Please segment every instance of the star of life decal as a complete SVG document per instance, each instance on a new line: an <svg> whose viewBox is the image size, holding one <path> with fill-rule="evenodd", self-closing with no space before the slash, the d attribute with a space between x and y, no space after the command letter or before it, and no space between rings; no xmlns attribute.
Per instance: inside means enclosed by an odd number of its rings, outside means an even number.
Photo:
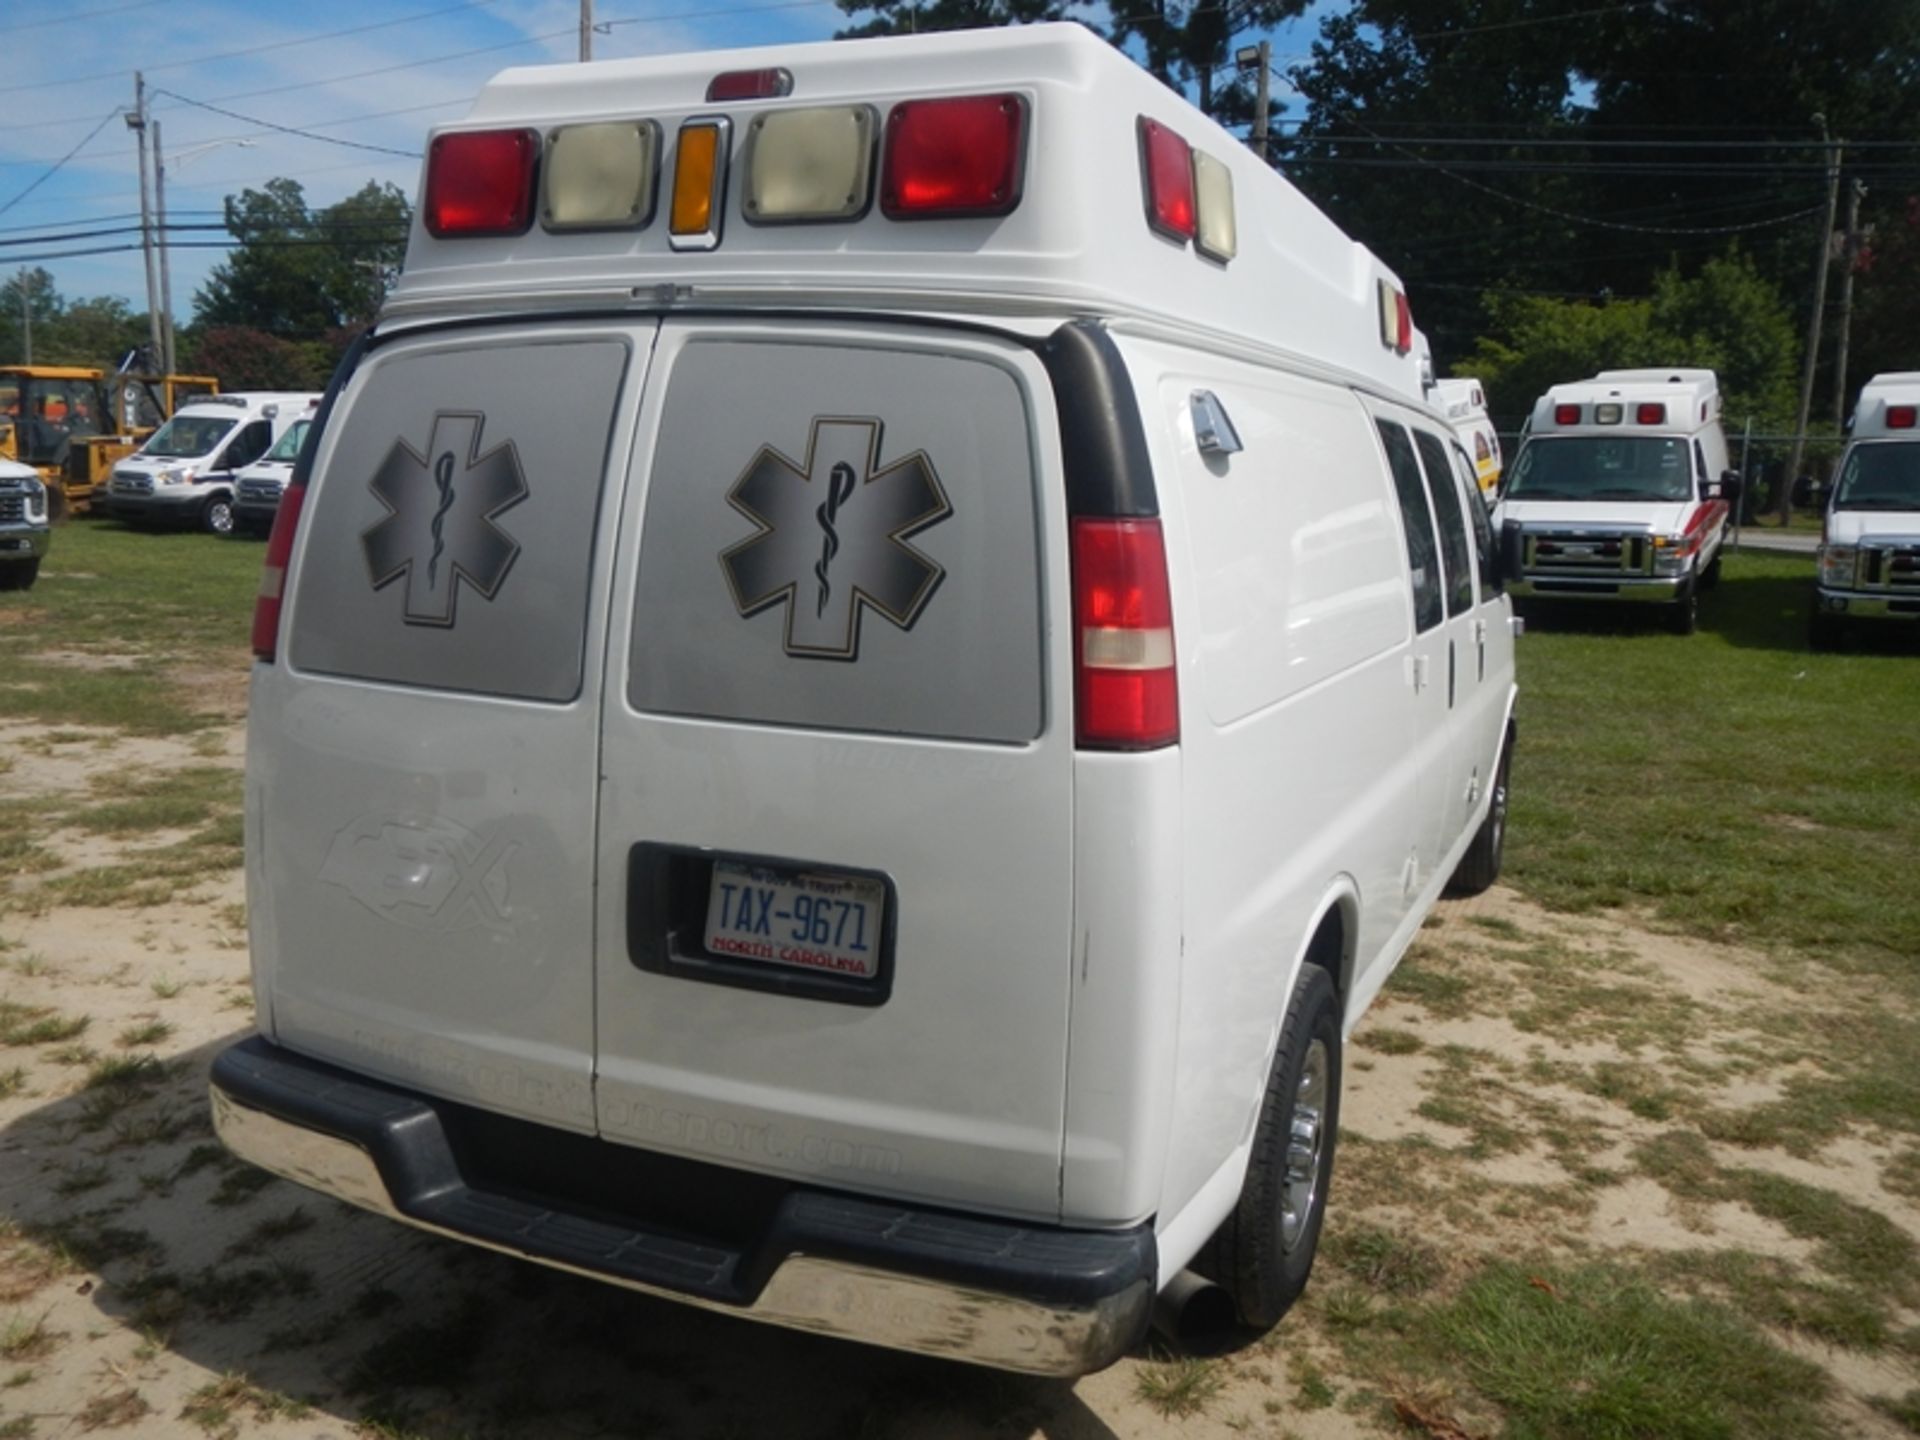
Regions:
<svg viewBox="0 0 1920 1440"><path fill-rule="evenodd" d="M872 609L903 631L910 631L945 575L944 568L908 543L909 539L948 517L953 511L928 455L919 450L880 469L881 420L869 418L817 417L812 421L805 460L800 463L764 444L728 492L728 504L759 526L758 532L719 556L738 614L747 618L777 605L785 605L784 649L789 656L857 660L862 611Z"/></svg>
<svg viewBox="0 0 1920 1440"><path fill-rule="evenodd" d="M476 412L439 412L434 415L426 453L416 450L404 437L398 438L368 484L371 491L389 513L361 534L372 587L377 591L405 578L403 618L407 624L450 628L455 624L456 602L463 582L489 602L496 596L520 551L519 543L493 523L530 493L512 440L481 453L485 416Z"/></svg>

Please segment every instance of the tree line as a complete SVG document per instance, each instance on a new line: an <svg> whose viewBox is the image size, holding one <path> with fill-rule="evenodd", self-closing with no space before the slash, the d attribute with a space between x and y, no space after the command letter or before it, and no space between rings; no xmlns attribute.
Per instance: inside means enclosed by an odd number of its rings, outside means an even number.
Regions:
<svg viewBox="0 0 1920 1440"><path fill-rule="evenodd" d="M1309 0L841 0L844 38L1066 19L1090 26L1230 127L1252 120L1258 79L1235 55L1260 34L1275 34L1279 75L1269 113L1272 162L1300 189L1403 276L1441 371L1481 376L1501 427L1514 430L1545 383L1620 364L1709 364L1723 375L1729 412L1774 433L1791 428L1830 182L1864 186L1852 238L1837 237L1813 419L1831 428L1842 276L1852 276L1848 393L1875 370L1914 368L1920 284L1920 3L1910 0L1630 0L1610 5L1553 0L1359 0L1305 23ZM338 204L314 210L293 179L228 197L224 216L235 247L196 295L181 355L229 384L318 385L349 336L371 319L402 258L409 205L396 186L370 184ZM128 339L145 321L118 301L95 298L36 315L36 356ZM0 297L0 353L12 352L19 298L13 281ZM59 300L36 283L35 307Z"/></svg>

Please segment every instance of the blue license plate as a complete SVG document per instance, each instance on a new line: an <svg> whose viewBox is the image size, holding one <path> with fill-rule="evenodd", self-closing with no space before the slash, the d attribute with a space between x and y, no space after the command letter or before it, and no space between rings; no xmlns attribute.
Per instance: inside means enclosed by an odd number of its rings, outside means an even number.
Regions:
<svg viewBox="0 0 1920 1440"><path fill-rule="evenodd" d="M879 880L825 872L791 872L719 860L713 867L704 947L713 955L869 979L878 973L886 886Z"/></svg>

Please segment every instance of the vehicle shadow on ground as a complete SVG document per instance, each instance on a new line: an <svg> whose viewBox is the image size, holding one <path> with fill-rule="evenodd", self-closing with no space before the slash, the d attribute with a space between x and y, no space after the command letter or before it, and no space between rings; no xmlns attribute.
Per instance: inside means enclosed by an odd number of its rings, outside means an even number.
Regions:
<svg viewBox="0 0 1920 1440"><path fill-rule="evenodd" d="M1044 1437L1048 1440L1118 1440L1068 1383L1020 1377L782 1330L671 1304L410 1230L236 1163L213 1140L205 1099L207 1065L228 1040L162 1059L137 1076L47 1102L0 1131L0 1222L0 1297L24 1309L49 1309L47 1325L80 1349L45 1359L73 1375L107 1368L155 1396L157 1427L159 1396L182 1391L182 1376L167 1374L170 1355L243 1382L233 1414L255 1422L273 1418L276 1396L300 1401L361 1431L416 1440L521 1436Z"/></svg>
<svg viewBox="0 0 1920 1440"><path fill-rule="evenodd" d="M1763 576L1728 578L1715 593L1701 599L1701 628L1712 630L1729 643L1740 648L1798 652L1809 652L1809 622L1815 589L1810 569L1806 576ZM1848 627L1842 647L1849 652L1868 654L1913 655L1920 652L1920 623L1856 623Z"/></svg>

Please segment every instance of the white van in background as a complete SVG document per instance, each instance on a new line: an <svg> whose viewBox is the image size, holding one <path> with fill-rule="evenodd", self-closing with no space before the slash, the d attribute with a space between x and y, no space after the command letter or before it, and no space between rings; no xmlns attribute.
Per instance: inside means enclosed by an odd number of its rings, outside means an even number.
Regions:
<svg viewBox="0 0 1920 1440"><path fill-rule="evenodd" d="M1140 1340L1156 1295L1202 1270L1250 1325L1271 1326L1307 1283L1334 1163L1344 1040L1446 886L1483 889L1500 869L1515 691L1511 617L1470 463L1421 389L1422 346L1398 280L1222 128L1077 24L508 70L432 140L402 281L336 378L278 509L255 620L246 806L249 912L259 1033L219 1057L211 1081L218 1134L238 1156L419 1228L737 1315L1017 1370L1068 1375L1106 1365Z"/></svg>
<svg viewBox="0 0 1920 1440"><path fill-rule="evenodd" d="M1863 387L1853 417L1849 442L1830 496L1819 554L1819 572L1810 626L1810 643L1814 649L1836 648L1853 622L1920 624L1920 423L1920 372L1878 374Z"/></svg>
<svg viewBox="0 0 1920 1440"><path fill-rule="evenodd" d="M1490 497L1497 492L1502 471L1502 455L1499 436L1489 415L1483 386L1478 379L1463 377L1439 380L1432 388L1430 400L1446 417L1473 463L1477 482L1483 495Z"/></svg>
<svg viewBox="0 0 1920 1440"><path fill-rule="evenodd" d="M260 459L299 417L310 414L320 397L312 392L236 392L206 396L184 405L133 454L115 463L109 483L92 501L98 512L127 523L196 527L215 534L229 534L233 525L233 498L237 473Z"/></svg>
<svg viewBox="0 0 1920 1440"><path fill-rule="evenodd" d="M1511 595L1538 601L1627 603L1662 606L1674 632L1690 635L1697 624L1697 592L1717 583L1738 475L1730 469L1719 388L1713 372L1699 369L1606 370L1587 380L1553 386L1535 405L1521 450L1505 477L1495 518L1513 580Z"/></svg>
<svg viewBox="0 0 1920 1440"><path fill-rule="evenodd" d="M265 455L236 474L232 506L232 534L264 536L270 529L281 498L312 422L318 403L317 398L289 424Z"/></svg>

